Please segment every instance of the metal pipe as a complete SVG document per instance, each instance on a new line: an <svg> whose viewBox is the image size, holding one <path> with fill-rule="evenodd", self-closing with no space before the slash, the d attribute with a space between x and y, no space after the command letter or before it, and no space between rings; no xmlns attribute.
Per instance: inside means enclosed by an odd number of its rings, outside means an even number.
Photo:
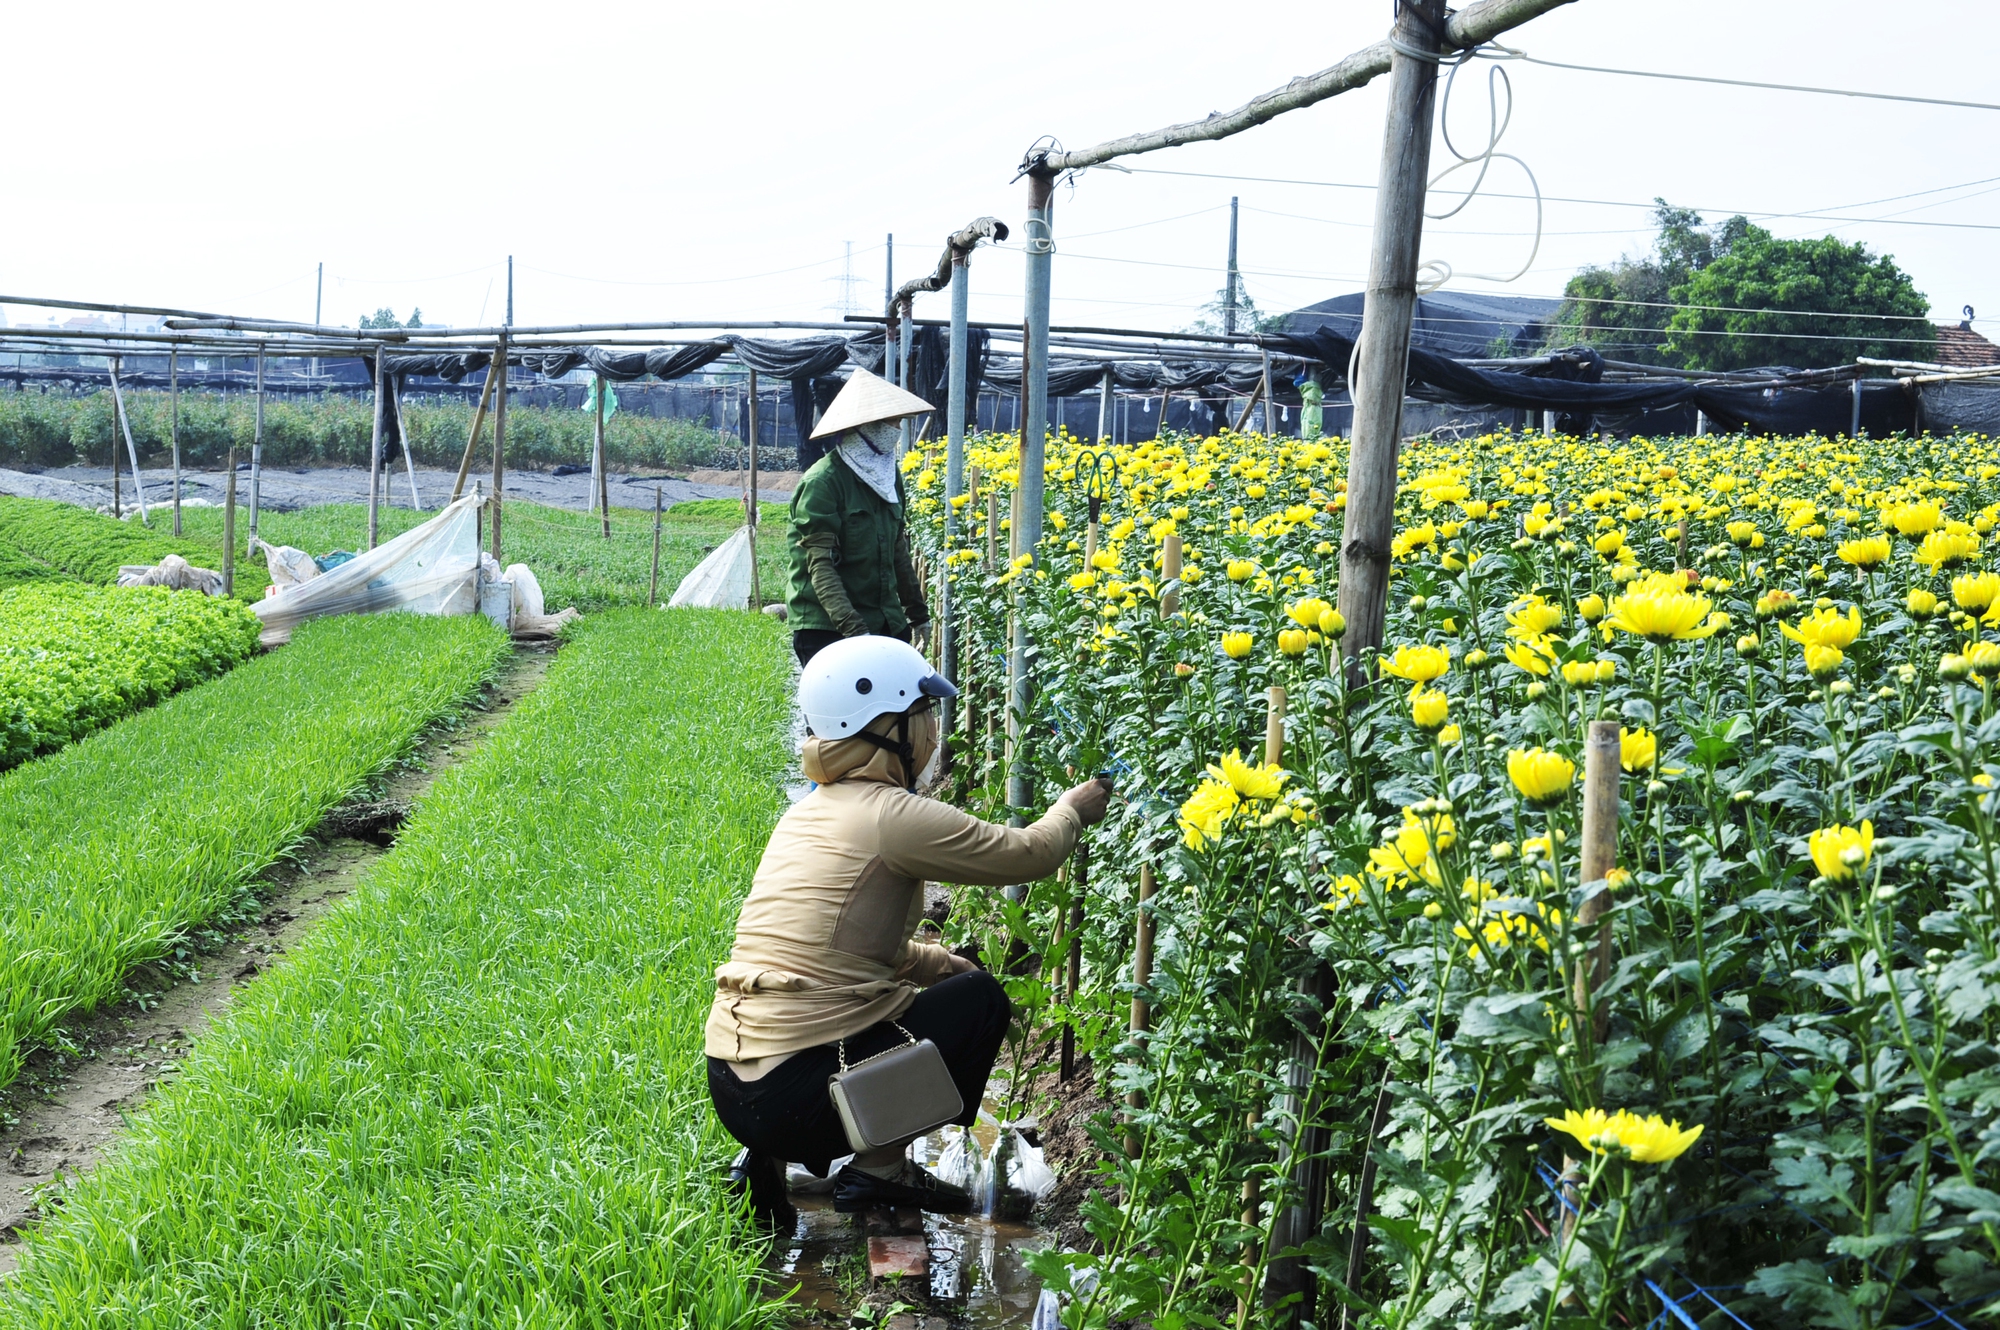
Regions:
<svg viewBox="0 0 2000 1330"><path fill-rule="evenodd" d="M903 306L900 327L900 346L898 356L898 385L908 392L913 339L913 327L910 317L913 307L913 298L906 297ZM913 420L906 416L900 424L900 447L902 452L907 452L912 443Z"/></svg>
<svg viewBox="0 0 2000 1330"><path fill-rule="evenodd" d="M1096 433L1096 442L1101 445L1107 442L1113 396L1113 371L1110 366L1106 366L1101 377L1098 421Z"/></svg>
<svg viewBox="0 0 2000 1330"><path fill-rule="evenodd" d="M503 332L496 353L500 376L497 388L494 428L493 476L494 493L491 497L491 554L496 563L500 563L502 551L501 523L504 487L505 432L508 398L508 373L506 361L507 337Z"/></svg>
<svg viewBox="0 0 2000 1330"><path fill-rule="evenodd" d="M1852 383L1852 403L1850 439L1859 439L1861 431L1862 394L1862 380L1857 376Z"/></svg>
<svg viewBox="0 0 2000 1330"><path fill-rule="evenodd" d="M1048 409L1048 347L1052 242L1053 177L1043 174L1029 175L1029 204L1025 236L1027 253L1024 319L1023 405L1019 450L1019 473L1010 542L1013 557L1033 554L1041 534L1043 515L1044 460ZM1031 697L1031 682L1027 668L1027 628L1021 615L1014 615L1008 663L1009 804L1019 814L1029 806L1034 794L1021 748Z"/></svg>
<svg viewBox="0 0 2000 1330"><path fill-rule="evenodd" d="M946 565L940 591L939 617L941 624L940 669L947 680L958 681L957 634L950 558L955 552L959 522L956 498L964 492L966 398L968 386L968 332L966 322L969 299L968 252L953 251L950 282L951 316L947 384L947 431L945 529ZM941 734L953 734L957 708L949 698L943 703Z"/></svg>

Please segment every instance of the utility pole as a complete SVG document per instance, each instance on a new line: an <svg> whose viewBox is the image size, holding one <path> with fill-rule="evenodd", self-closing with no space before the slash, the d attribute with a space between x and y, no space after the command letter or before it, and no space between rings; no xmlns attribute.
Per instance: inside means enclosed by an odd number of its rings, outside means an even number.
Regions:
<svg viewBox="0 0 2000 1330"><path fill-rule="evenodd" d="M1230 204L1230 214L1226 282L1224 299L1223 322L1225 335L1235 335L1239 293L1238 250L1238 197L1232 196Z"/></svg>
<svg viewBox="0 0 2000 1330"><path fill-rule="evenodd" d="M314 325L317 329L321 324L323 301L323 276L324 264L321 260L317 265ZM316 355L310 362L312 378L316 379L319 372L319 359Z"/></svg>
<svg viewBox="0 0 2000 1330"><path fill-rule="evenodd" d="M505 325L511 327L514 321L514 292L513 269L513 255L508 255L507 260L507 275Z"/></svg>
<svg viewBox="0 0 2000 1330"><path fill-rule="evenodd" d="M1386 118L1363 321L1349 389L1355 405L1339 581L1339 608L1348 626L1343 645L1350 661L1381 645L1392 535L1401 419L1434 116L1438 34L1445 30L1444 0L1403 0L1394 31L1389 105ZM1433 53L1427 59L1407 51Z"/></svg>
<svg viewBox="0 0 2000 1330"><path fill-rule="evenodd" d="M893 233L887 233L885 244L886 256L885 283L885 313L893 309L894 284L893 271ZM893 380L893 374L888 376Z"/></svg>

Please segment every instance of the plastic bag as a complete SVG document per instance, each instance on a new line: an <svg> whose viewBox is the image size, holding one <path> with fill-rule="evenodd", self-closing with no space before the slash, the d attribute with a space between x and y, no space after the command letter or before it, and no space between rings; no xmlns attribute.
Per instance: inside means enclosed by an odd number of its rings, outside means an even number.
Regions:
<svg viewBox="0 0 2000 1330"><path fill-rule="evenodd" d="M737 529L732 535L700 562L681 582L668 603L670 607L747 608L754 554L748 525Z"/></svg>
<svg viewBox="0 0 2000 1330"><path fill-rule="evenodd" d="M260 540L258 544L264 553L272 585L281 590L322 576L320 565L305 551L290 546L274 546Z"/></svg>
<svg viewBox="0 0 2000 1330"><path fill-rule="evenodd" d="M444 508L435 518L307 582L295 584L252 608L265 625L259 640L267 647L284 643L298 624L330 615L398 610L437 615L471 614L476 610L477 534L477 509L486 499L470 494Z"/></svg>
<svg viewBox="0 0 2000 1330"><path fill-rule="evenodd" d="M513 587L513 613L516 618L528 617L541 618L545 613L544 595L538 581L530 569L524 564L517 563L506 567L501 575L503 579L510 581Z"/></svg>
<svg viewBox="0 0 2000 1330"><path fill-rule="evenodd" d="M941 1131L943 1141L938 1160L932 1171L942 1181L949 1185L972 1191L981 1173L982 1164L978 1142L969 1128L948 1126Z"/></svg>
<svg viewBox="0 0 2000 1330"><path fill-rule="evenodd" d="M210 596L220 596L222 592L222 579L219 572L191 565L180 555L168 554L158 566L138 565L121 566L117 582L120 587L163 586L176 590L193 589Z"/></svg>

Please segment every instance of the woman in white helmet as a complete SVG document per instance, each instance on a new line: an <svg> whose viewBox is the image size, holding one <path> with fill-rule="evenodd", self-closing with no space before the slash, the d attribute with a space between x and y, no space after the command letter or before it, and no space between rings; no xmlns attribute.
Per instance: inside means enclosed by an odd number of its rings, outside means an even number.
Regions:
<svg viewBox="0 0 2000 1330"><path fill-rule="evenodd" d="M843 640L817 653L803 671L799 699L811 729L801 761L816 788L779 820L741 912L730 960L717 970L717 992L705 1030L711 1095L722 1123L748 1152L739 1164L760 1217L786 1224L785 1165L796 1161L821 1177L850 1146L829 1092L829 1078L838 1068L920 1039L936 1043L965 1107L961 1123L972 1124L1012 1013L1000 984L969 961L913 938L923 916L925 880L994 885L1041 880L1068 858L1082 829L1104 817L1111 787L1096 779L1070 790L1035 824L1019 829L988 823L913 790L939 741L934 703L957 692L907 643L871 634ZM857 1154L836 1178L834 1208L845 1212L890 1205L963 1212L972 1199L906 1159L906 1141Z"/></svg>
<svg viewBox="0 0 2000 1330"><path fill-rule="evenodd" d="M911 556L898 454L899 425L906 418L932 410L928 402L858 368L828 407L811 437L837 439L836 445L803 475L789 505L787 615L799 661L806 664L816 651L842 639L871 634L919 641L930 617Z"/></svg>

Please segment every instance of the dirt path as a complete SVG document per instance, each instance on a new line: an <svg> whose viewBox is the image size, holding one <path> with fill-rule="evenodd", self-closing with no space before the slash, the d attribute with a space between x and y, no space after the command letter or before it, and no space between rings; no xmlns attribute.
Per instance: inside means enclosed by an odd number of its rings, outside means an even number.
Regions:
<svg viewBox="0 0 2000 1330"><path fill-rule="evenodd" d="M143 968L128 979L129 1000L62 1026L48 1047L31 1054L21 1076L0 1094L0 1277L16 1268L21 1232L37 1223L49 1198L104 1156L124 1131L124 1121L162 1080L174 1076L194 1039L230 1004L238 987L284 962L282 957L352 892L362 874L387 852L411 806L443 771L470 755L518 700L539 684L555 654L552 647L522 646L507 660L483 699L454 726L437 729L374 791L333 811L295 858L268 869L247 909L230 923L195 936L203 945L184 963Z"/></svg>

